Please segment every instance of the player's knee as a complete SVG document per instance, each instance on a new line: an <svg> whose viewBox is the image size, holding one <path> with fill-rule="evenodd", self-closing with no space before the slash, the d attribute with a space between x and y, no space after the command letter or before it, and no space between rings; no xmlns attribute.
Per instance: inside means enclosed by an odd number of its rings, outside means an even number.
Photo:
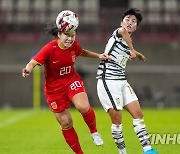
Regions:
<svg viewBox="0 0 180 154"><path fill-rule="evenodd" d="M90 107L89 105L85 105L83 106L84 105L77 107L78 111L82 114L87 113L89 111Z"/></svg>
<svg viewBox="0 0 180 154"><path fill-rule="evenodd" d="M63 115L62 116L56 117L59 123L63 129L68 129L72 127L73 126L73 122L71 116Z"/></svg>
<svg viewBox="0 0 180 154"><path fill-rule="evenodd" d="M73 125L72 119L69 119L60 123L63 130L64 129L68 129L72 127Z"/></svg>

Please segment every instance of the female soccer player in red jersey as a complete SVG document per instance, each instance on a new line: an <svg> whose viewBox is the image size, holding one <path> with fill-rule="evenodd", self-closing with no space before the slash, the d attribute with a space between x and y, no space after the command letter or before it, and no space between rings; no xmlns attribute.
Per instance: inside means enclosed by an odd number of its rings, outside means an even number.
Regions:
<svg viewBox="0 0 180 154"><path fill-rule="evenodd" d="M83 154L83 150L81 148L76 131L73 127L73 123L72 118L70 114L70 102L72 101L75 106L82 115L90 131L92 139L97 146L102 145L103 141L97 131L96 124L96 120L94 110L90 106L88 99L83 82L79 74L75 71L74 66L75 61L78 56L97 58L104 60L110 60L110 57L106 54L99 54L88 50L82 49L77 40L75 40L76 34L76 30L79 23L76 14L69 10L65 10L58 15L56 19L56 26L52 26L47 29L49 33L56 37L55 39L45 45L30 61L22 71L22 76L25 77L29 76L33 68L37 65L44 65L45 71L44 70L45 78L45 82L44 89L46 96L47 101L49 106L54 113L58 121L62 128L62 133L67 143L76 154Z"/></svg>

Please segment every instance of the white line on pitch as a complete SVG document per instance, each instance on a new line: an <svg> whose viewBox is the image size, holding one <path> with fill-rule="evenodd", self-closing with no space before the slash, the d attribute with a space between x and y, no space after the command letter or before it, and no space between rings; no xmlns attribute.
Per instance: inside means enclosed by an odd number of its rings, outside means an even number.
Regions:
<svg viewBox="0 0 180 154"><path fill-rule="evenodd" d="M2 128L10 125L24 119L29 117L35 114L36 113L38 112L31 111L27 111L22 113L21 113L14 116L1 123L0 124L0 128Z"/></svg>

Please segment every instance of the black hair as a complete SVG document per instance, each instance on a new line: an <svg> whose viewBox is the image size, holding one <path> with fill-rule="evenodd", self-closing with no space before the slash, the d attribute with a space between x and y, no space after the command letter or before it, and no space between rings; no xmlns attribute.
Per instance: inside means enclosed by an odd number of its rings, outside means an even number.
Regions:
<svg viewBox="0 0 180 154"><path fill-rule="evenodd" d="M136 17L137 21L137 25L139 25L140 24L142 20L142 16L139 10L135 8L131 8L127 10L126 10L122 16L122 20L123 20L125 16L130 15L134 15Z"/></svg>
<svg viewBox="0 0 180 154"><path fill-rule="evenodd" d="M57 26L55 25L57 24L51 23L47 23L46 27L45 28L45 29L47 33L48 34L49 34L55 37L56 39L58 36L58 32L60 32Z"/></svg>
<svg viewBox="0 0 180 154"><path fill-rule="evenodd" d="M49 34L55 37L56 38L58 38L58 31L61 35L62 31L60 31L56 25L57 24L51 23L47 23L45 29L47 34ZM75 31L77 32L77 28Z"/></svg>

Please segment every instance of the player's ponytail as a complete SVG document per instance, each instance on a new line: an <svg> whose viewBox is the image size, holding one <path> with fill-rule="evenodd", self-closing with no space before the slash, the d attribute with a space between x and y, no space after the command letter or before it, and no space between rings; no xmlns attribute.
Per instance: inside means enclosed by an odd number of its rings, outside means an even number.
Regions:
<svg viewBox="0 0 180 154"><path fill-rule="evenodd" d="M49 34L55 37L56 39L58 36L58 34L59 30L56 25L56 24L51 23L47 23L47 25L45 29L46 29L47 33L48 34Z"/></svg>

